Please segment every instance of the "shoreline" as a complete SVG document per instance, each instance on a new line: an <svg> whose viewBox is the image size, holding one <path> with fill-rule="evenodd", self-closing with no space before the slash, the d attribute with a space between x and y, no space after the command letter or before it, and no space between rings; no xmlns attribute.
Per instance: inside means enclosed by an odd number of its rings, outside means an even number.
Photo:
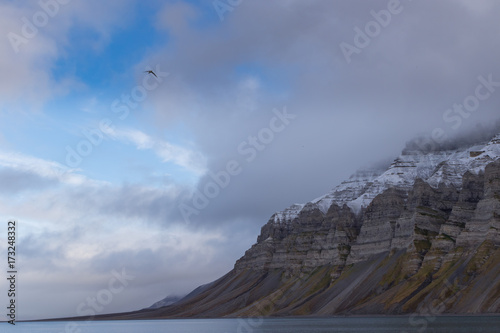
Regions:
<svg viewBox="0 0 500 333"><path fill-rule="evenodd" d="M79 317L55 318L27 320L16 320L16 323L47 322L83 322L106 321L131 321L182 320L218 320L253 319L257 318L266 319L282 319L286 320L307 319L320 319L353 318L402 318L406 317L409 318L415 315L418 317L429 317L425 314L410 313L408 314L368 314L364 315L356 314L352 314L321 316L312 315L292 316L262 316L240 317L194 317L150 318L112 318L115 317L119 317L123 314L114 314L104 315L91 319ZM447 313L434 315L431 317L500 317L500 313L480 313L458 314ZM0 321L0 323L7 323L7 321Z"/></svg>

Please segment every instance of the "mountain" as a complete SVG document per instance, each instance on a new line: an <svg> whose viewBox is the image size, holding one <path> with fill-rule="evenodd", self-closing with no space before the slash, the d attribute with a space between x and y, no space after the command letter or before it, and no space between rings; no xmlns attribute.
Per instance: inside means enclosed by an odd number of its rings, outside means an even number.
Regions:
<svg viewBox="0 0 500 333"><path fill-rule="evenodd" d="M429 151L408 148L385 170L367 170L359 171L323 196L304 204L295 204L284 210L273 214L261 230L256 242L235 264L234 269L218 280L200 288L175 304L157 309L127 314L117 318L147 318L253 316L404 314L412 313L427 314L500 313L500 133L487 142L463 146L455 149L436 149Z"/></svg>
<svg viewBox="0 0 500 333"><path fill-rule="evenodd" d="M155 309L167 306L174 304L184 298L185 297L181 296L170 295L155 303L148 308L149 309Z"/></svg>

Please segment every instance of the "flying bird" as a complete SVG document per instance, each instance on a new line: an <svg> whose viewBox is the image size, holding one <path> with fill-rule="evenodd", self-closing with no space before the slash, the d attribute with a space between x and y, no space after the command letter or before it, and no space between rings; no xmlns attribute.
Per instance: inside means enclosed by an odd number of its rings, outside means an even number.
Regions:
<svg viewBox="0 0 500 333"><path fill-rule="evenodd" d="M148 70L143 72L150 74L151 74L158 78L156 74L151 70Z"/></svg>

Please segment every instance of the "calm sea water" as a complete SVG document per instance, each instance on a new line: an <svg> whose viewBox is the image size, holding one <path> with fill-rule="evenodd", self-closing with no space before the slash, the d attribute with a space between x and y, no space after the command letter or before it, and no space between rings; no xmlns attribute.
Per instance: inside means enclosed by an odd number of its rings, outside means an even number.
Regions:
<svg viewBox="0 0 500 333"><path fill-rule="evenodd" d="M129 321L81 322L71 323L66 322L46 323L18 323L14 326L1 322L0 332L33 333L43 332L58 333L153 333L159 332L166 333L306 333L341 332L437 332L441 333L448 332L489 332L496 333L500 332L500 317L479 317L440 317L436 318L428 317L378 317L374 318L366 317L304 319L300 318L286 319L201 319L169 320Z"/></svg>

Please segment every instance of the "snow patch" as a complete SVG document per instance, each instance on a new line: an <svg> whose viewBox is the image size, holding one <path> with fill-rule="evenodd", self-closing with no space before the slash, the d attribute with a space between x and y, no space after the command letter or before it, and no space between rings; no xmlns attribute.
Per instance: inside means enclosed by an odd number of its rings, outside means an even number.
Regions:
<svg viewBox="0 0 500 333"><path fill-rule="evenodd" d="M280 212L275 213L274 216L274 223L289 223L295 219L299 215L300 211L304 208L305 204L295 204Z"/></svg>

